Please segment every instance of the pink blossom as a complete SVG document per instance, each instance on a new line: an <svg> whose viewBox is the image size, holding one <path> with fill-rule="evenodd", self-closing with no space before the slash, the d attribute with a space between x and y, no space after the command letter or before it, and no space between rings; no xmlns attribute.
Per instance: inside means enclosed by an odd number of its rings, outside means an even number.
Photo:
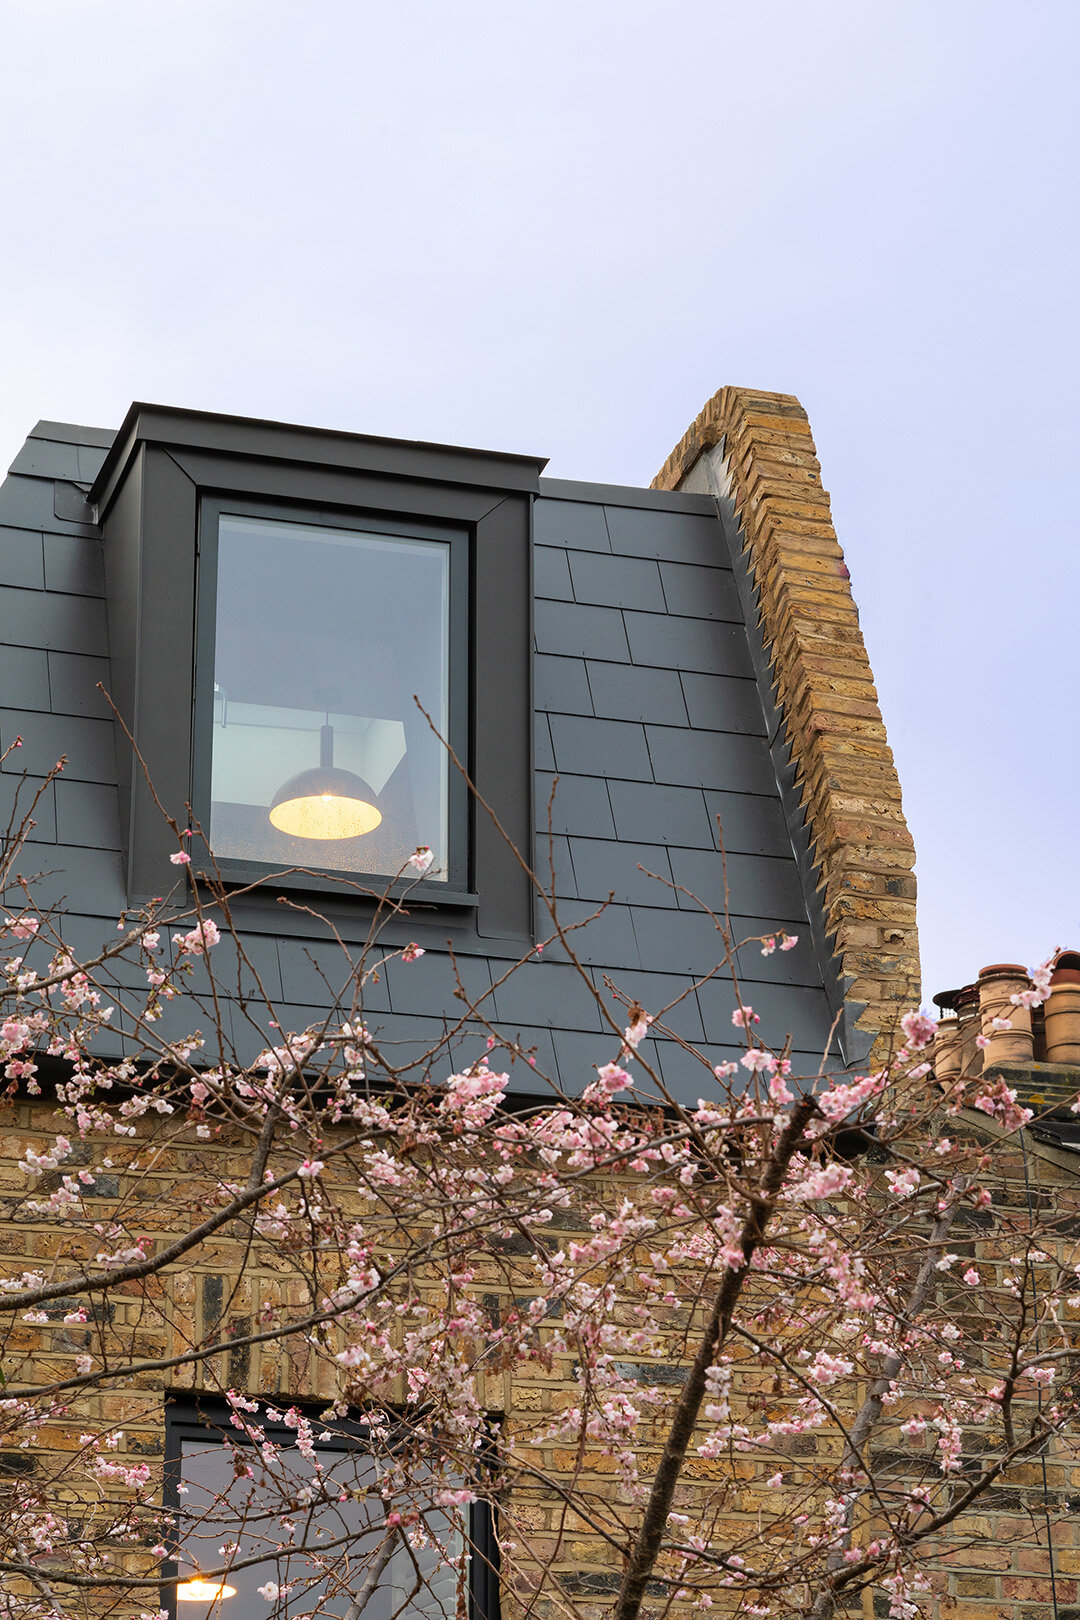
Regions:
<svg viewBox="0 0 1080 1620"><path fill-rule="evenodd" d="M624 1031L624 1042L627 1047L636 1050L645 1038L652 1020L651 1014L641 1013L639 1017L629 1026Z"/></svg>
<svg viewBox="0 0 1080 1620"><path fill-rule="evenodd" d="M204 954L205 950L219 943L221 937L219 927L211 919L205 919L187 933L174 936L174 944L179 952L198 956Z"/></svg>
<svg viewBox="0 0 1080 1620"><path fill-rule="evenodd" d="M731 1022L735 1027L748 1029L751 1023L759 1023L760 1019L750 1006L744 1007L740 1005L733 1010L731 1017Z"/></svg>
<svg viewBox="0 0 1080 1620"><path fill-rule="evenodd" d="M325 1167L324 1162L314 1159L304 1159L297 1168L297 1176L303 1179L314 1179L319 1176Z"/></svg>
<svg viewBox="0 0 1080 1620"><path fill-rule="evenodd" d="M777 943L775 936L767 936L763 942L761 952L762 956L769 956L775 952Z"/></svg>
<svg viewBox="0 0 1080 1620"><path fill-rule="evenodd" d="M28 939L35 936L40 926L39 920L32 916L22 916L17 919L7 916L5 920L5 925L16 939Z"/></svg>
<svg viewBox="0 0 1080 1620"><path fill-rule="evenodd" d="M170 855L169 859L171 864L178 866L189 865L191 862L191 856L189 852L182 850Z"/></svg>
<svg viewBox="0 0 1080 1620"><path fill-rule="evenodd" d="M937 1028L937 1021L921 1011L908 1011L900 1020L906 1041L913 1050L918 1050L927 1045L934 1038Z"/></svg>
<svg viewBox="0 0 1080 1620"><path fill-rule="evenodd" d="M412 855L408 858L407 865L420 875L426 873L434 862L434 854L429 846L418 846Z"/></svg>
<svg viewBox="0 0 1080 1620"><path fill-rule="evenodd" d="M742 1066L755 1073L769 1069L774 1061L769 1053L760 1048L750 1048L739 1060Z"/></svg>
<svg viewBox="0 0 1080 1620"><path fill-rule="evenodd" d="M403 963L410 964L424 956L425 952L414 940L401 952L401 959Z"/></svg>
<svg viewBox="0 0 1080 1620"><path fill-rule="evenodd" d="M914 1195L921 1183L920 1173L916 1167L912 1166L897 1172L889 1170L885 1171L885 1178L889 1183L893 1196L898 1199L907 1199Z"/></svg>
<svg viewBox="0 0 1080 1620"><path fill-rule="evenodd" d="M784 952L792 950L798 943L799 936L784 934L780 942L779 949Z"/></svg>
<svg viewBox="0 0 1080 1620"><path fill-rule="evenodd" d="M982 1281L978 1270L974 1267L970 1267L963 1273L963 1281L968 1286L976 1286Z"/></svg>

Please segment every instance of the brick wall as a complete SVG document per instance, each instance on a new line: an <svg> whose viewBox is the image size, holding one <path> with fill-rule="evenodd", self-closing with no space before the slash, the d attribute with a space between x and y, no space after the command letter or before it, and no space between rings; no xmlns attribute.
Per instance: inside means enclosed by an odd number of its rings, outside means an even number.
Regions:
<svg viewBox="0 0 1080 1620"><path fill-rule="evenodd" d="M898 1012L919 1000L919 967L915 908L914 847L904 819L899 786L844 559L836 534L806 413L796 397L728 387L713 396L662 467L653 487L677 490L708 453L734 506L759 603L761 627L803 794L826 915L851 1002L864 1004L858 1025L886 1039Z"/></svg>

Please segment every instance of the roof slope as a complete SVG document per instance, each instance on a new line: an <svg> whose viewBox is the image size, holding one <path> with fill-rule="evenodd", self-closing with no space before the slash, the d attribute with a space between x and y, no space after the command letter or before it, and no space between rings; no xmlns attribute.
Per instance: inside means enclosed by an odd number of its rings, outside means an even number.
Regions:
<svg viewBox="0 0 1080 1620"><path fill-rule="evenodd" d="M615 898L576 940L589 976L604 995L612 982L653 1011L679 997L670 1031L643 1048L675 1095L690 1102L707 1092L711 1076L686 1050L696 1046L711 1064L737 1056L730 986L722 976L694 988L717 964L716 930L679 885L720 912L725 900L715 816L723 821L732 927L740 938L786 928L801 935L799 950L765 957L751 944L738 957L744 997L758 1006L771 1039L791 1033L798 1066L815 1069L838 1011L834 1053L846 1064L863 1060L869 1042L848 1027L811 863L796 858L806 839L800 796L775 744L783 729L731 525L712 497L543 481L535 507L535 671L538 867L546 872L549 794L556 773L551 854L562 914L575 923ZM71 948L89 953L111 936L125 899L117 793L116 728L97 684L110 688L101 533L85 498L113 435L44 422L33 431L0 494L0 741L21 733L25 743L0 776L1 812L22 769L39 785L62 753L69 763L41 798L27 869L44 869L42 901L66 899ZM591 1065L613 1055L590 996L554 947L501 983L517 943L455 941L459 973L498 1028L536 1050L536 1070L520 1071L519 1089L534 1091L538 1072L573 1092L588 1082ZM391 946L416 936L428 954L411 968L392 962L364 1005L369 1025L404 1058L438 1041L446 1015L458 1016L445 921L418 913L386 935ZM343 980L341 956L299 913L271 907L245 920L245 950L282 1026L298 1029L325 1015L326 984ZM244 969L225 1021L239 1048L256 1039L255 1014L242 1000Z"/></svg>

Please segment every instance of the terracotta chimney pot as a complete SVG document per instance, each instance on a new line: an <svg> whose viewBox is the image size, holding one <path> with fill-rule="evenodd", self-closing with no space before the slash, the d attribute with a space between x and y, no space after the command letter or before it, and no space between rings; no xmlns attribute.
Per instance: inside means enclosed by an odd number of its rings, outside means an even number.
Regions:
<svg viewBox="0 0 1080 1620"><path fill-rule="evenodd" d="M965 1077L974 1077L981 1073L983 1064L983 1053L975 1044L976 1037L980 1033L979 1008L979 993L977 985L967 985L956 994L956 1010L959 1023L960 1057L960 1074Z"/></svg>
<svg viewBox="0 0 1080 1620"><path fill-rule="evenodd" d="M1047 1058L1051 1062L1080 1066L1080 952L1062 951L1058 955L1051 977L1051 992L1045 1008Z"/></svg>
<svg viewBox="0 0 1080 1620"><path fill-rule="evenodd" d="M981 968L978 982L981 1031L991 1044L982 1051L984 1068L999 1062L1033 1062L1034 1045L1030 1010L1013 1004L1010 996L1031 989L1031 981L1025 968L1021 964L1001 963ZM1009 1021L1011 1028L996 1031L992 1025L995 1018Z"/></svg>
<svg viewBox="0 0 1080 1620"><path fill-rule="evenodd" d="M961 1072L961 1025L958 1016L939 1022L933 1050L934 1075L939 1084L946 1085L957 1079Z"/></svg>

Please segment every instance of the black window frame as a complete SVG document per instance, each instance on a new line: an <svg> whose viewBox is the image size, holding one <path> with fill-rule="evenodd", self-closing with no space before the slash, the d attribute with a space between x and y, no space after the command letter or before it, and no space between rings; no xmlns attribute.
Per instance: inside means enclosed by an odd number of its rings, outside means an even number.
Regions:
<svg viewBox="0 0 1080 1620"><path fill-rule="evenodd" d="M517 948L533 938L531 885L510 845L530 858L533 846L532 511L544 459L312 429L137 403L130 410L88 498L103 529L113 701L138 750L117 727L117 755L128 902L136 906L169 887L178 874L167 863L176 846L158 803L183 826L195 791L195 638L198 608L197 548L200 509L206 500L250 501L284 516L288 508L336 515L342 523L391 521L465 530L469 534L468 657L469 774L494 817L470 798L467 810L470 877L464 890L428 881L410 889L411 922L391 923L383 937L390 943L427 923L465 952ZM308 882L314 905L346 942L366 939L376 905L353 878L336 888ZM233 915L241 931L282 933L281 885L239 897ZM286 932L315 935L321 926L294 910Z"/></svg>
<svg viewBox="0 0 1080 1620"><path fill-rule="evenodd" d="M231 515L411 539L446 542L449 552L449 723L447 740L458 761L470 762L470 642L469 607L473 541L468 526L397 519L376 513L343 511L282 502L249 501L235 496L207 495L201 498L198 516L191 779L193 819L209 834L213 696L216 635L218 526L222 516ZM472 879L468 792L462 773L448 760L448 879L415 882L409 891L422 901L472 906L478 901ZM314 872L278 876L277 887L335 893L341 877L381 890L398 877L396 873L337 870L337 875ZM273 864L213 856L216 868L224 880L245 883L274 874Z"/></svg>
<svg viewBox="0 0 1080 1620"><path fill-rule="evenodd" d="M231 1427L232 1406L221 1397L183 1391L166 1395L164 1415L163 1505L167 1511L175 1512L181 1507L182 1443L187 1438L211 1444L215 1431L237 1444L250 1444L242 1431ZM480 1500L469 1507L467 1533L470 1553L468 1603L469 1620L501 1620L497 1514L489 1502ZM175 1589L181 1573L176 1557L164 1559L161 1567L160 1606L171 1620L180 1620ZM316 1428L324 1428L325 1405L277 1394L250 1397L277 1409L293 1407L311 1421ZM357 1448L364 1447L368 1428L356 1419L333 1419L335 1434L352 1438ZM295 1432L283 1423L269 1422L261 1412L253 1418L277 1445L287 1445ZM493 1425L479 1456L479 1467L490 1467L497 1440ZM347 1450L347 1446L324 1443L324 1449ZM266 1565L273 1566L273 1556L267 1555ZM221 1608L223 1620L228 1610Z"/></svg>

